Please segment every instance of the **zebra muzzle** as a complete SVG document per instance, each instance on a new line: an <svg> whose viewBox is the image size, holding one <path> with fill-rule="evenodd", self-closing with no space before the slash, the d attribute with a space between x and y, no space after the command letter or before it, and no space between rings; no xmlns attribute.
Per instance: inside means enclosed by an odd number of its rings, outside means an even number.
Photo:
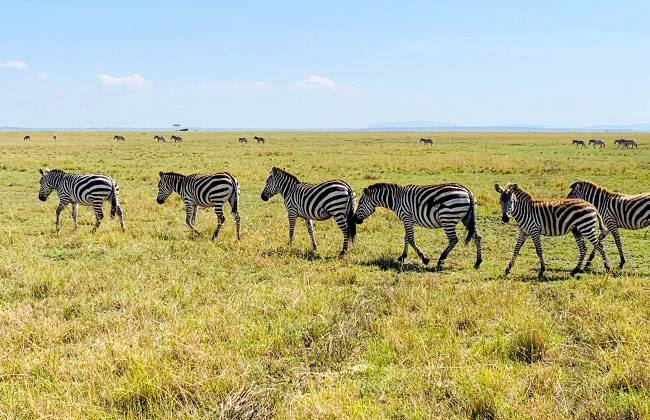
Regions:
<svg viewBox="0 0 650 420"><path fill-rule="evenodd" d="M263 201L268 201L269 198L265 195L263 194L262 193L261 198Z"/></svg>
<svg viewBox="0 0 650 420"><path fill-rule="evenodd" d="M157 198L156 200L158 204L163 204L164 202L164 200L160 198Z"/></svg>
<svg viewBox="0 0 650 420"><path fill-rule="evenodd" d="M510 218L509 217L506 213L503 213L502 216L502 220L504 223L508 223Z"/></svg>
<svg viewBox="0 0 650 420"><path fill-rule="evenodd" d="M47 197L39 195L39 200L44 201L48 200L47 199Z"/></svg>

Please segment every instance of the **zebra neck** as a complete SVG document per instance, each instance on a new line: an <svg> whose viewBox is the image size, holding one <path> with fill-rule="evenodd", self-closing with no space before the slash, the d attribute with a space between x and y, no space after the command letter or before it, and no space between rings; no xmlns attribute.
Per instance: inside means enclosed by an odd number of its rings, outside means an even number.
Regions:
<svg viewBox="0 0 650 420"><path fill-rule="evenodd" d="M185 176L178 175L173 178L171 183L172 185L173 190L179 194L181 194L181 192L184 179L185 181Z"/></svg>
<svg viewBox="0 0 650 420"><path fill-rule="evenodd" d="M294 192L295 192L297 188L296 187L301 184L298 182L292 182L291 180L287 180L285 181L280 183L278 187L278 191L283 198L285 198L289 196Z"/></svg>

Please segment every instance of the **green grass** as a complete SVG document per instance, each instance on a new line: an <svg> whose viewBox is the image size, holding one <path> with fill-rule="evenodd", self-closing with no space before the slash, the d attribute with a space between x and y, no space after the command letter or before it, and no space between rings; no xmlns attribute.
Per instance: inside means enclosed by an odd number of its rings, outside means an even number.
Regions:
<svg viewBox="0 0 650 420"><path fill-rule="evenodd" d="M262 133L268 144L238 144L239 133L183 132L183 144L156 144L151 133L126 133L126 143L112 141L113 132L59 132L55 143L49 133L32 133L32 142L22 142L25 133L0 132L0 411L11 418L263 418L510 419L636 419L650 416L649 230L621 232L629 262L619 276L605 274L597 256L593 273L570 278L578 252L573 237L543 238L549 281L537 282L538 261L531 242L526 244L509 278L503 276L518 234L514 223L502 224L493 183L517 182L539 198L562 198L575 177L586 178L613 189L630 193L649 191L650 134L635 134L640 150L616 150L611 140L629 135L608 133L606 150L575 149L570 145L571 138L601 138L602 134L546 133L433 133L434 147L416 143L422 133ZM403 226L392 212L379 210L359 227L358 239L345 259L336 258L343 239L333 220L314 223L320 251L313 253L304 223L297 224L295 245L289 250L286 210L279 195L266 203L259 198L271 166L282 166L307 182L343 178L360 194L363 187L376 182L431 184L458 181L474 191L479 204L478 226L484 241L484 263L479 271L473 270L475 247L459 245L450 255L443 273L422 265L412 249L404 266L394 263L403 246ZM217 220L211 210L200 209L196 225L204 237L191 236L184 222L184 209L177 194L161 207L155 202L159 170L193 173L229 170L241 182L242 241L237 243L230 213L216 243L208 240ZM89 233L95 218L90 208L79 207L80 228L74 232L69 207L63 214L60 234L54 232L55 193L44 204L38 200L39 168L48 167L69 171L110 173L119 183L127 230L122 233L117 222L106 218L95 235ZM416 242L434 262L447 243L441 230L416 229ZM619 263L611 235L604 244L612 265Z"/></svg>

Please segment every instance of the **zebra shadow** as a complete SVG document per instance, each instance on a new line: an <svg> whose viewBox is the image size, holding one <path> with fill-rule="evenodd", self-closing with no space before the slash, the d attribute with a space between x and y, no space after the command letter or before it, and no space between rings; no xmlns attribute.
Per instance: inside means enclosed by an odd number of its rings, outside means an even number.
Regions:
<svg viewBox="0 0 650 420"><path fill-rule="evenodd" d="M410 272L438 272L445 271L437 268L435 264L425 266L419 260L415 259L411 262L399 262L397 258L387 257L380 257L370 260L360 262L360 265L376 267L385 271Z"/></svg>
<svg viewBox="0 0 650 420"><path fill-rule="evenodd" d="M274 249L269 249L262 251L261 255L265 257L295 257L303 259L309 261L322 259L320 255L316 251L311 248L306 249L302 249L282 247L278 247Z"/></svg>
<svg viewBox="0 0 650 420"><path fill-rule="evenodd" d="M579 273L573 276L571 276L572 269L568 268L547 268L545 272L544 278L539 278L536 272L524 273L517 276L513 276L514 279L523 282L540 283L565 281L573 279L580 280L584 278L609 275L610 276L617 277L621 274L615 270L609 273L596 269L597 270L592 269Z"/></svg>

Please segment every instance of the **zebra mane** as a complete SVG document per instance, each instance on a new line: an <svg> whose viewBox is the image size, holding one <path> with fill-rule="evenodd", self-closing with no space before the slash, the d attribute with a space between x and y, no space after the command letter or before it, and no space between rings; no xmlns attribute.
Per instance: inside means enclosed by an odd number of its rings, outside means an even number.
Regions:
<svg viewBox="0 0 650 420"><path fill-rule="evenodd" d="M400 188L401 187L397 184L391 183L376 183L364 188L364 193L368 192L369 193L386 189L396 188Z"/></svg>
<svg viewBox="0 0 650 420"><path fill-rule="evenodd" d="M66 173L62 170L56 169L52 169L47 172L49 174L64 174Z"/></svg>
<svg viewBox="0 0 650 420"><path fill-rule="evenodd" d="M596 184L590 181L582 180L578 180L577 178L570 186L571 190L572 189L578 184L582 184L593 189L602 191L609 194L618 194L602 186Z"/></svg>
<svg viewBox="0 0 650 420"><path fill-rule="evenodd" d="M185 177L185 175L179 173L173 172L161 172L161 175L166 176L181 177Z"/></svg>
<svg viewBox="0 0 650 420"><path fill-rule="evenodd" d="M519 192L519 193L532 201L534 200L533 195L529 192L524 189L517 184L508 184L506 188L506 189L510 189L514 192Z"/></svg>
<svg viewBox="0 0 650 420"><path fill-rule="evenodd" d="M289 173L283 169L277 167L273 167L272 170L274 173L279 174L288 178L296 182L296 183L300 182L298 178L295 176Z"/></svg>

